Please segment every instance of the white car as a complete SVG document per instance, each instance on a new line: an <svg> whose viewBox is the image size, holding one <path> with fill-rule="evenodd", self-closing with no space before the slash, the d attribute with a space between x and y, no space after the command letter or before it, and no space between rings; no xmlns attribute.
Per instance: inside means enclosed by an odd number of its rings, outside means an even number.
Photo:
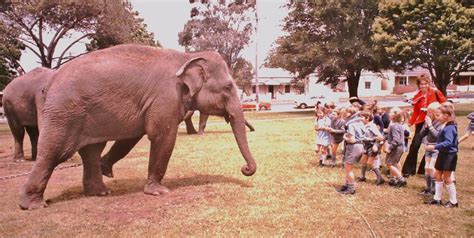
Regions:
<svg viewBox="0 0 474 238"><path fill-rule="evenodd" d="M299 108L303 109L313 107L315 107L318 102L322 104L323 104L329 101L328 98L323 95L318 95L320 96L304 96L298 97L295 101L296 107Z"/></svg>

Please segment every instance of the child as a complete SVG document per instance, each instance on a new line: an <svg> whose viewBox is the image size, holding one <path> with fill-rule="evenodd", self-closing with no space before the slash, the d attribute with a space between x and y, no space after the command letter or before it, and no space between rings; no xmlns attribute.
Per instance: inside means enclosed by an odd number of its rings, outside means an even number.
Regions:
<svg viewBox="0 0 474 238"><path fill-rule="evenodd" d="M427 111L427 115L423 127L420 132L420 136L421 138L425 137L424 143L426 148L427 146L436 144L438 135L441 129L442 123L438 120L436 115L439 114L439 109L442 105L437 102L433 102L428 106ZM429 196L434 193L434 178L435 172L434 167L438 154L438 150L426 150L425 155L425 175L426 183L427 187L419 195Z"/></svg>
<svg viewBox="0 0 474 238"><path fill-rule="evenodd" d="M322 152L321 153L319 162L319 166L322 167L325 165L325 161L328 153L328 148L330 141L330 136L329 132L330 120L325 114L325 110L324 108L320 108L315 111L316 117L314 124L316 133L316 153Z"/></svg>
<svg viewBox="0 0 474 238"><path fill-rule="evenodd" d="M386 163L392 177L390 180L389 185L399 187L406 186L406 180L402 175L400 171L400 159L404 151L404 129L402 124L405 119L403 112L400 108L396 107L390 110L389 116L391 120L391 123L388 129L387 141L384 147L386 154Z"/></svg>
<svg viewBox="0 0 474 238"><path fill-rule="evenodd" d="M429 145L426 150L438 150L439 152L438 158L435 165L436 172L435 173L435 194L433 198L425 203L429 204L442 205L441 200L443 185L443 181L449 193L449 201L444 206L449 208L458 207L458 201L457 201L455 184L451 180L451 172L455 171L457 163L458 139L457 127L455 121L455 116L453 108L448 105L443 105L440 109L439 121L443 124L443 128L439 134L435 145Z"/></svg>
<svg viewBox="0 0 474 238"><path fill-rule="evenodd" d="M376 185L380 185L385 182L380 172L378 165L374 167L374 162L376 158L380 151L378 146L380 140L381 142L384 138L378 127L373 123L373 116L371 112L365 111L360 114L362 119L362 121L365 126L365 132L363 140L364 149L365 151L362 157L361 164L362 164L361 169L361 176L356 179L361 182L366 182L365 172L366 172L368 166L372 168L377 177Z"/></svg>
<svg viewBox="0 0 474 238"><path fill-rule="evenodd" d="M357 111L358 109L350 106L347 110L344 116L346 120L346 132L343 137L345 143L344 158L346 178L346 183L339 189L337 191L343 194L355 194L355 183L353 169L353 165L359 161L362 155L364 150L362 142L363 137L364 133L364 126L361 119L358 115Z"/></svg>
<svg viewBox="0 0 474 238"><path fill-rule="evenodd" d="M474 112L472 112L466 117L470 120L470 124L469 122L465 135L463 136L459 139L459 143L460 143L470 137L471 134L474 134Z"/></svg>
<svg viewBox="0 0 474 238"><path fill-rule="evenodd" d="M344 128L346 123L342 116L347 112L344 108L339 108L341 109L338 109L333 112L333 116L331 118L331 122L329 131L331 135L331 139L332 157L331 156L332 161L331 166L335 168L336 162L336 155L338 147L341 142L343 142L343 137L345 130Z"/></svg>

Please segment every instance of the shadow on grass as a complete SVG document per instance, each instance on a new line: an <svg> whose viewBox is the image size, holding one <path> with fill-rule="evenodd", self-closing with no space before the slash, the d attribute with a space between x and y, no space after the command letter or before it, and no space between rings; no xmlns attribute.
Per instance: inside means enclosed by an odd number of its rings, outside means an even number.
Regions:
<svg viewBox="0 0 474 238"><path fill-rule="evenodd" d="M235 184L241 187L252 187L252 185L236 178L228 177L221 175L207 175L200 174L189 177L164 179L162 184L172 190L180 188L199 186L211 184ZM107 182L106 184L112 192L111 196L120 196L139 192L143 192L143 189L147 181L144 179L132 178L134 179L120 179ZM48 203L56 203L64 201L68 201L78 199L84 197L82 186L77 186L66 190L59 196L48 199Z"/></svg>

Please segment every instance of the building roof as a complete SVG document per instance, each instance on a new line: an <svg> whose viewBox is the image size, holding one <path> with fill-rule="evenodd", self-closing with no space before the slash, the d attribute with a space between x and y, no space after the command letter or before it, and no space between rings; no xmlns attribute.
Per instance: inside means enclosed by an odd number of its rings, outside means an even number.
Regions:
<svg viewBox="0 0 474 238"><path fill-rule="evenodd" d="M291 81L295 78L290 72L280 68L260 68L258 72L259 84L260 85L287 85L291 84ZM256 84L255 79L253 79L253 84Z"/></svg>

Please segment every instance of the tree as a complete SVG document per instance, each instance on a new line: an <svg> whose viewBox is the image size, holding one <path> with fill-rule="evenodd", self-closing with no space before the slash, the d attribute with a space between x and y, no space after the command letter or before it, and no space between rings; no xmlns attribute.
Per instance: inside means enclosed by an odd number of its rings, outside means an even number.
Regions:
<svg viewBox="0 0 474 238"><path fill-rule="evenodd" d="M382 67L384 61L378 58L373 47L371 27L374 19L378 12L378 2L374 0L331 0L321 1L312 0L308 1L294 1L288 4L291 13L285 18L283 29L289 34L276 39L277 47L272 50L266 60L266 66L283 68L294 74L299 80L303 79L313 72L317 72L319 77L318 82L335 85L347 79L350 97L356 96L360 77L362 70L379 71Z"/></svg>
<svg viewBox="0 0 474 238"><path fill-rule="evenodd" d="M185 24L183 31L179 33L179 44L185 47L186 52L214 50L220 53L231 70L232 74L238 85L245 87L250 84L252 75L251 71L252 69L251 64L241 57L242 50L249 44L252 31L252 25L250 22L249 14L253 11L252 5L238 4L232 4L228 6L224 4L204 4L201 11L196 10L193 17Z"/></svg>
<svg viewBox="0 0 474 238"><path fill-rule="evenodd" d="M43 67L56 68L68 61L87 52L74 55L66 55L75 45L87 40L93 40L88 46L88 51L121 43L134 42L133 31L140 33L146 43L154 35L143 32L144 26L133 11L128 0L111 1L91 0L85 1L71 0L67 1L59 0L46 0L44 1L13 1L0 13L0 17L8 28L20 30L19 39L25 48L34 53L38 58ZM64 50L60 45L65 44Z"/></svg>
<svg viewBox="0 0 474 238"><path fill-rule="evenodd" d="M462 2L446 1L406 1L402 2L388 1L381 5L380 16L374 21L374 40L380 52L387 55L395 69L400 70L408 68L422 67L428 69L437 88L446 95L446 89L449 83L462 71L466 70L474 64L473 53L474 13L473 8L465 7Z"/></svg>
<svg viewBox="0 0 474 238"><path fill-rule="evenodd" d="M17 71L22 71L19 63L21 52L24 48L23 44L17 39L19 34L18 30L7 27L4 21L0 21L0 91L2 91L7 84L17 75ZM0 13L7 7L7 3L3 2L0 2Z"/></svg>

